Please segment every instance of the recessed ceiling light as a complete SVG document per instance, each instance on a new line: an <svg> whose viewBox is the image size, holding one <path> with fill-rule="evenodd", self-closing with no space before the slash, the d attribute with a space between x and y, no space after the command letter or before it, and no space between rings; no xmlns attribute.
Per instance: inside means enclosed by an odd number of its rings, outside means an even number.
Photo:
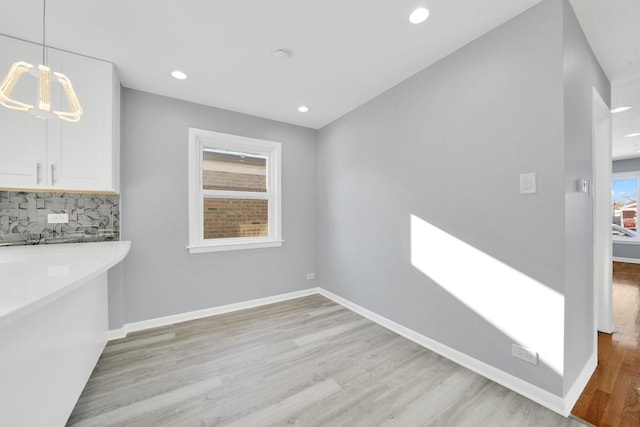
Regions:
<svg viewBox="0 0 640 427"><path fill-rule="evenodd" d="M623 136L627 138L628 138L640 136L640 132L635 132L637 133L632 133L625 135Z"/></svg>
<svg viewBox="0 0 640 427"><path fill-rule="evenodd" d="M615 108L611 110L611 114L612 112L613 114L623 112L631 109L633 107L631 106L622 106Z"/></svg>
<svg viewBox="0 0 640 427"><path fill-rule="evenodd" d="M303 105L299 107L298 106L298 111L302 113L305 113L309 111L309 107L308 107L304 105Z"/></svg>
<svg viewBox="0 0 640 427"><path fill-rule="evenodd" d="M274 56L278 59L282 61L285 61L291 57L291 53L288 49L282 48L278 48L273 51Z"/></svg>
<svg viewBox="0 0 640 427"><path fill-rule="evenodd" d="M429 16L429 10L425 8L421 7L416 9L410 14L409 21L413 24L418 24L424 22Z"/></svg>
<svg viewBox="0 0 640 427"><path fill-rule="evenodd" d="M178 70L176 70L170 73L175 78L181 80L187 79L187 75L183 72Z"/></svg>

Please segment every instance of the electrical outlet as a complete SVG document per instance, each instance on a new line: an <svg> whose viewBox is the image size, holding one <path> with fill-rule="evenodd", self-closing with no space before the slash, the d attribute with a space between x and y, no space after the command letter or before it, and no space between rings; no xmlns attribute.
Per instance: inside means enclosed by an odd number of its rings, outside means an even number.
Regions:
<svg viewBox="0 0 640 427"><path fill-rule="evenodd" d="M314 280L315 278L315 273L307 273L306 275L306 279L309 280Z"/></svg>
<svg viewBox="0 0 640 427"><path fill-rule="evenodd" d="M520 359L532 364L538 365L538 353L524 347L520 346L516 344L512 344L512 356Z"/></svg>
<svg viewBox="0 0 640 427"><path fill-rule="evenodd" d="M68 214L64 213L59 213L61 214L48 214L47 217L47 222L51 224L63 223L65 224L69 222Z"/></svg>

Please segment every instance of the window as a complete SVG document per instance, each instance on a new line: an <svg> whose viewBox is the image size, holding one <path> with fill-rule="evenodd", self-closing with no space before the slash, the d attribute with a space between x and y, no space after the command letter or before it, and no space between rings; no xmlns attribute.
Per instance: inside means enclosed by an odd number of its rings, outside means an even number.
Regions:
<svg viewBox="0 0 640 427"><path fill-rule="evenodd" d="M629 174L614 174L612 181L612 228L613 240L623 242L625 241L632 242L640 241L637 230L637 204L639 191L640 177L640 172Z"/></svg>
<svg viewBox="0 0 640 427"><path fill-rule="evenodd" d="M281 147L280 143L191 128L189 134L189 252L193 253L281 246L280 193L280 167Z"/></svg>

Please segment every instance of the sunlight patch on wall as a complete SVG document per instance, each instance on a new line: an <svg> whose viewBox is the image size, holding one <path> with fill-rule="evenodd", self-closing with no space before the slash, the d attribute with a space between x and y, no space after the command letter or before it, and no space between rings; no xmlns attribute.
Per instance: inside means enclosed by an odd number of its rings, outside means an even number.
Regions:
<svg viewBox="0 0 640 427"><path fill-rule="evenodd" d="M556 291L423 220L411 214L411 264L426 275L461 302L518 344L538 352L541 361L562 376L563 370L564 338L564 296Z"/></svg>

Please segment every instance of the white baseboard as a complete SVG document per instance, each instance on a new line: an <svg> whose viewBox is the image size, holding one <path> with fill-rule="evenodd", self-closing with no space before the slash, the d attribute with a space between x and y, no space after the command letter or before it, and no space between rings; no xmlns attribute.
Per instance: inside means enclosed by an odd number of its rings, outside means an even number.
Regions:
<svg viewBox="0 0 640 427"><path fill-rule="evenodd" d="M319 293L324 296L366 318L462 366L480 375L506 387L563 416L567 417L575 403L540 388L512 375L469 356L401 325L319 287ZM577 381L574 387L578 396L582 390Z"/></svg>
<svg viewBox="0 0 640 427"><path fill-rule="evenodd" d="M596 349L589 359L578 377L572 386L566 394L564 398L566 411L568 415L580 396L594 372L597 366L597 345ZM596 341L597 337L595 337Z"/></svg>
<svg viewBox="0 0 640 427"><path fill-rule="evenodd" d="M320 293L316 287L304 290L288 293L225 305L173 315L141 321L126 324L120 329L109 331L109 340L125 338L128 333L150 329L203 318L207 317L256 307L284 301Z"/></svg>
<svg viewBox="0 0 640 427"><path fill-rule="evenodd" d="M640 259L634 258L617 257L613 257L612 260L616 262L632 263L636 264L640 264Z"/></svg>
<svg viewBox="0 0 640 427"><path fill-rule="evenodd" d="M121 339L126 337L126 331L124 327L123 327L119 329L110 330L108 331L107 340L110 341Z"/></svg>
<svg viewBox="0 0 640 427"><path fill-rule="evenodd" d="M120 329L109 331L109 340L124 338L130 332L140 331L226 313L247 309L315 294L319 294L368 319L476 373L518 393L551 410L565 417L569 415L571 410L595 369L597 364L597 354L593 354L565 397L558 396L452 348L375 313L322 288L312 288L304 290L215 307L164 317L126 324Z"/></svg>

